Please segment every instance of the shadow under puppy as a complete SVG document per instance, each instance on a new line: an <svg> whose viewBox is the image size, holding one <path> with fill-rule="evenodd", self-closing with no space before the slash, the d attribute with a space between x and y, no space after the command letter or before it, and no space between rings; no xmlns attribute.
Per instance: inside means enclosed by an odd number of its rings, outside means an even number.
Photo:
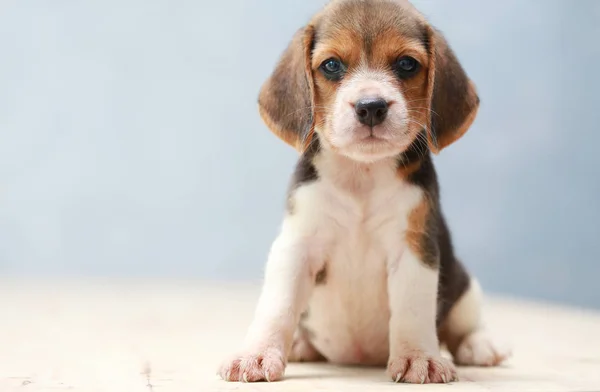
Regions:
<svg viewBox="0 0 600 392"><path fill-rule="evenodd" d="M341 364L386 365L392 381L415 383L445 383L456 379L455 366L440 355L440 343L445 343L457 364L490 366L500 363L508 356L491 341L482 324L480 304L481 292L476 280L470 277L453 253L450 234L440 208L438 183L431 156L461 137L473 122L480 102L475 89L441 34L406 0L337 0L330 3L296 34L259 94L259 109L270 130L301 153L290 188L288 206L281 230L272 246L266 267L265 280L255 314L241 351L223 364L218 373L227 381L273 381L282 378L287 361L328 361Z"/></svg>

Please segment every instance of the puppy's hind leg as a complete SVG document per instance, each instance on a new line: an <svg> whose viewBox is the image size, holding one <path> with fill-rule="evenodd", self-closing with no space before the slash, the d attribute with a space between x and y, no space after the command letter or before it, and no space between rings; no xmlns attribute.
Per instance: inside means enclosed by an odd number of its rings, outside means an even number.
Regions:
<svg viewBox="0 0 600 392"><path fill-rule="evenodd" d="M310 343L309 333L301 327L300 327L295 331L293 344L288 359L289 362L319 362L326 361L325 357Z"/></svg>
<svg viewBox="0 0 600 392"><path fill-rule="evenodd" d="M483 324L482 315L482 291L478 282L471 277L469 287L453 306L450 311L440 330L440 336L447 346L453 356L455 364L469 366L497 366L511 355L509 348L500 348L497 343L493 341Z"/></svg>

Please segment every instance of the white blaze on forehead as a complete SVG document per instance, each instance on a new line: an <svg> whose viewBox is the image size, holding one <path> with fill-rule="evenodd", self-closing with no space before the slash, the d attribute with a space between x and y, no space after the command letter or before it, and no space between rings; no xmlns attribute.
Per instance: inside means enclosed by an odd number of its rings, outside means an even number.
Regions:
<svg viewBox="0 0 600 392"><path fill-rule="evenodd" d="M394 77L385 71L362 67L354 72L351 77L343 81L339 90L336 101L345 101L353 105L358 99L366 97L380 97L388 101L395 101L403 97L396 85Z"/></svg>

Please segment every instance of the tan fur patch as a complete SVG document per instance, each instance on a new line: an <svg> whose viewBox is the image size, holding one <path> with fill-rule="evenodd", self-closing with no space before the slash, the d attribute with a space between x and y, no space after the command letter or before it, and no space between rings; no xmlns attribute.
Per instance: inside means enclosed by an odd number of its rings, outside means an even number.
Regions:
<svg viewBox="0 0 600 392"><path fill-rule="evenodd" d="M424 197L422 201L412 210L408 217L408 225L405 238L408 248L426 265L433 267L437 267L439 262L438 253L434 247L435 240L429 230L429 224L432 212L432 207L428 198Z"/></svg>
<svg viewBox="0 0 600 392"><path fill-rule="evenodd" d="M421 162L419 161L414 161L404 165L400 164L397 170L397 173L399 177L403 180L407 179L410 175L414 174L421 166Z"/></svg>
<svg viewBox="0 0 600 392"><path fill-rule="evenodd" d="M408 216L408 228L406 234L406 240L407 244L411 250L418 255L421 253L421 241L423 236L426 235L426 222L430 208L425 199L418 204Z"/></svg>

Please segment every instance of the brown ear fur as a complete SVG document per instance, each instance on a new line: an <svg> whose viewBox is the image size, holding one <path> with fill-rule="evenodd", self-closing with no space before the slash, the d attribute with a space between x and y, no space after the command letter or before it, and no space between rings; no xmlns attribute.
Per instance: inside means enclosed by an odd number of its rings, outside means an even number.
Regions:
<svg viewBox="0 0 600 392"><path fill-rule="evenodd" d="M436 154L444 148L460 138L468 130L475 118L479 107L479 99L474 85L466 74L455 55L440 32L429 27L429 41L430 61L428 79L428 92L431 112L428 136L430 148Z"/></svg>
<svg viewBox="0 0 600 392"><path fill-rule="evenodd" d="M274 71L261 88L258 101L260 114L263 120L273 133L285 142L301 152L309 145L314 129L314 86L311 65L311 54L314 36L314 27L310 25L297 31L289 45L281 57Z"/></svg>

